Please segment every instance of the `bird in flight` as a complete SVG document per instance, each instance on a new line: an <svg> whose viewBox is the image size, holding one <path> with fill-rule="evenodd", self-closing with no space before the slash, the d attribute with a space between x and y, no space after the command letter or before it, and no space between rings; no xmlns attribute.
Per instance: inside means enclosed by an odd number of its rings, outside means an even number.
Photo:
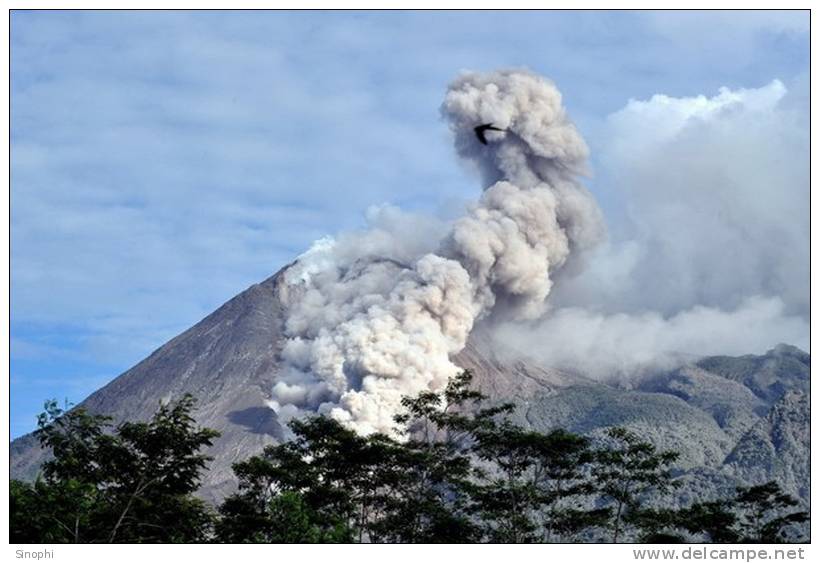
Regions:
<svg viewBox="0 0 820 563"><path fill-rule="evenodd" d="M486 123L475 127L474 130L476 135L478 139L482 144L487 145L488 143L484 133L488 130L497 131L503 131L503 129L498 128L494 126L490 123Z"/></svg>

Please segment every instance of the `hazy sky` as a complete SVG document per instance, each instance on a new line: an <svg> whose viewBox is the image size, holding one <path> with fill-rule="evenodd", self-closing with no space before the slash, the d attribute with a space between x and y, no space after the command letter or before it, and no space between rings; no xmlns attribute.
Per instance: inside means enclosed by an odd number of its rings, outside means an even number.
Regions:
<svg viewBox="0 0 820 563"><path fill-rule="evenodd" d="M11 435L31 430L44 398L78 401L246 287L271 275L323 235L362 225L367 207L385 203L446 215L477 194L477 183L457 161L438 109L447 84L461 69L490 70L499 67L526 67L555 81L592 151L592 177L587 181L615 233L631 212L616 188L626 140L652 115L653 107L678 107L656 98L654 104L628 105L657 95L715 102L721 87L752 92L743 104L783 91L786 107L805 105L808 96L809 12L101 12L14 12L12 16L12 298ZM795 170L777 171L803 153L798 124L784 133L798 148L753 168L754 201L765 201L765 209L738 210L741 218L757 218L774 207L783 218L808 191L808 184L786 199L770 196L804 180ZM722 125L703 125L702 137L676 144L681 163L693 152L686 147L732 146L750 130L745 112ZM674 185L683 174L669 167L630 167L631 196L647 194L647 174ZM801 286L775 278L760 291L782 287L787 306L801 314ZM719 300L730 291L718 283L681 305ZM760 260L742 263L751 273L772 262L773 245ZM744 174L730 167L726 185L745 184ZM654 220L633 225L633 229L654 229L666 219L653 213ZM711 167L699 168L699 185L709 186ZM698 280L689 280L677 295L689 296ZM714 265L716 258L699 252L693 260ZM678 304L663 302L657 309L672 314ZM675 238L676 256L691 259ZM767 117L780 132L780 113ZM763 126L750 137L771 138ZM778 266L799 273L804 264ZM740 147L735 160L749 158ZM723 202L739 192L727 189Z"/></svg>

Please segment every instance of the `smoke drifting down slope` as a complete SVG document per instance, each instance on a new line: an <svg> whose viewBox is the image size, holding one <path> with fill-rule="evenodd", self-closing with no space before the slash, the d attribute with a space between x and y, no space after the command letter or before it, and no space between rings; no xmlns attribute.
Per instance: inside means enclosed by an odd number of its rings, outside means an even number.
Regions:
<svg viewBox="0 0 820 563"><path fill-rule="evenodd" d="M508 319L533 319L542 314L556 273L602 238L604 231L601 215L589 192L577 180L585 168L588 147L565 114L557 88L547 81L526 71L504 71L486 74L466 73L451 84L441 110L454 134L457 153L479 167L487 189L465 215L448 226L388 209L374 212L371 230L320 241L287 270L289 316L286 322L287 341L282 354L286 364L269 401L282 422L311 411L330 415L362 433L391 432L403 396L441 387L459 370L450 357L464 348L475 321L492 314ZM488 131L486 147L475 138L473 127L489 122L504 131Z"/></svg>

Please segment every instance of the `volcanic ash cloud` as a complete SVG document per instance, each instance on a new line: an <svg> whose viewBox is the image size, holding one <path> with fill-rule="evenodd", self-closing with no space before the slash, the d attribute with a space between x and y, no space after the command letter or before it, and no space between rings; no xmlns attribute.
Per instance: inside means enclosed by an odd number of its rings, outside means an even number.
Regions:
<svg viewBox="0 0 820 563"><path fill-rule="evenodd" d="M486 189L464 216L448 224L386 208L371 211L368 230L319 241L285 272L286 342L283 350L284 368L269 403L283 421L312 412L327 414L363 434L394 431L393 416L400 411L401 396L439 389L460 369L450 361L451 356L463 349L476 320L491 314L508 319L533 319L543 312L555 273L600 240L605 229L597 206L577 177L584 172L588 147L564 112L559 91L549 81L525 71L511 70L486 74L464 73L449 86L441 111L453 132L457 153L478 167ZM473 127L489 123L502 131L486 130L486 145L479 142Z"/></svg>

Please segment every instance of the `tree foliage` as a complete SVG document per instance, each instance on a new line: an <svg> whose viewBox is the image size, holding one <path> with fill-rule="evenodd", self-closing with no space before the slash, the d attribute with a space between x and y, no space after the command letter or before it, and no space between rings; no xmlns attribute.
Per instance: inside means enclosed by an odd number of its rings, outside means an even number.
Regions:
<svg viewBox="0 0 820 563"><path fill-rule="evenodd" d="M212 430L197 428L191 415L195 400L186 395L176 403L161 405L151 421L122 423L111 431L109 417L92 414L81 408L66 411L58 407L56 401L47 401L44 413L39 417L36 435L43 447L51 450L52 457L43 464L41 474L33 484L12 482L12 541L24 542L83 543L110 542L186 542L207 540L212 522L209 506L192 495L200 486L200 474L210 458L199 452L219 434Z"/></svg>
<svg viewBox="0 0 820 563"><path fill-rule="evenodd" d="M644 441L635 433L622 428L611 428L606 433L613 445L596 451L596 463L593 470L597 487L606 502L613 506L613 513L611 521L612 542L617 544L625 523L646 522L640 516L641 500L648 492L665 493L675 486L671 477L671 465L680 455L676 452L668 451L658 452L652 444Z"/></svg>
<svg viewBox="0 0 820 563"><path fill-rule="evenodd" d="M444 390L404 398L394 435L359 435L330 417L316 416L291 421L292 438L234 465L239 488L214 510L194 496L209 458L203 452L218 433L197 427L191 414L195 402L189 395L170 405L161 405L150 422L127 422L111 429L109 418L77 409L65 411L50 400L40 418L37 437L53 454L34 483L11 483L11 539L15 542L228 542L232 543L467 542L633 541L670 543L688 541L739 542L795 541L796 525L806 522L809 514L795 509L798 501L783 493L774 482L736 490L735 496L677 508L662 506L664 497L677 486L671 470L679 454L658 450L634 431L614 427L597 439L558 429L543 433L513 423L513 405L488 403L487 397L472 388L472 374L467 370L451 380Z"/></svg>
<svg viewBox="0 0 820 563"><path fill-rule="evenodd" d="M805 511L792 511L794 507L798 505L798 501L789 495L782 492L779 487L773 480L762 485L738 488L735 502L739 509L739 516L737 520L737 533L741 541L752 543L779 543L789 539L789 530L790 526L808 521L809 513Z"/></svg>

